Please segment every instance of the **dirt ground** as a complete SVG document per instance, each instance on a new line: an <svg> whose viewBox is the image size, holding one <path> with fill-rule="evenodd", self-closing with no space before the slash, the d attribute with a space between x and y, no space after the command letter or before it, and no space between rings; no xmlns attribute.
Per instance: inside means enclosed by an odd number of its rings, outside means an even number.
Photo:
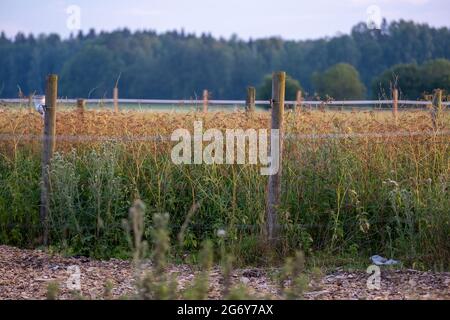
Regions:
<svg viewBox="0 0 450 320"><path fill-rule="evenodd" d="M46 299L48 283L57 282L60 288L60 299L70 299L74 297L66 285L76 265L80 269L81 280L81 295L88 299L105 299L105 286L108 281L112 284L112 298L118 298L132 295L134 291L133 282L133 271L129 262L120 260L98 261L82 257L72 258L67 258L56 255L51 255L38 250L24 250L0 245L0 300L9 299ZM304 295L304 299L321 299L325 300L334 299L443 299L450 300L450 273L421 272L413 270L381 270L379 289L368 289L367 282L370 275L364 271L350 272L338 269L331 273L327 274L319 281L311 286L310 290ZM259 297L280 298L277 286L271 278L267 270L259 269L240 269L234 271L233 280L234 284L241 284L247 287L250 293ZM183 288L191 283L195 273L190 265L179 265L169 267L168 273L177 273L179 286ZM222 279L218 268L214 268L210 275L210 298L219 299L221 295L220 284Z"/></svg>

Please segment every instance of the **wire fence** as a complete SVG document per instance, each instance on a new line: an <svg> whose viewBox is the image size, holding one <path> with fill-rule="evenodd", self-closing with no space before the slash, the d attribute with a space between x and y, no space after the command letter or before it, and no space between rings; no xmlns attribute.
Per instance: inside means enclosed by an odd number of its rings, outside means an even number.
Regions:
<svg viewBox="0 0 450 320"><path fill-rule="evenodd" d="M199 109L203 106L204 101L196 99L183 100L153 99L85 99L84 101L87 106L94 109L100 107L113 108L115 102L125 109L142 109L146 110L159 109L177 108L181 110L187 107ZM346 108L358 107L363 108L371 107L372 108L386 109L394 103L394 100L345 100L339 101L329 100L325 101L315 100L302 100L301 102L297 101L284 101L287 108L301 105L303 107ZM232 109L246 108L246 100L208 100L207 103L209 107L227 110ZM411 109L424 108L431 105L432 101L406 100L398 100L397 102L401 109ZM0 99L0 103L7 105L10 104L22 106L26 106L30 105L30 99ZM271 103L269 100L256 100L255 103L257 110L268 109ZM65 106L76 106L78 99L57 99L58 103ZM445 107L450 106L450 101L444 101L441 105Z"/></svg>
<svg viewBox="0 0 450 320"><path fill-rule="evenodd" d="M359 133L348 133L298 134L289 133L284 135L284 139L293 141L300 140L322 140L345 139L376 138L424 137L443 136L450 136L450 130L442 130L430 131L416 131L412 132L404 131ZM91 135L56 135L55 137L56 141L67 142L163 142L178 141L180 139L172 140L171 136L163 135L135 136L113 136ZM25 134L0 134L0 141L42 141L46 139L43 135Z"/></svg>
<svg viewBox="0 0 450 320"><path fill-rule="evenodd" d="M450 137L450 130L434 129L436 130L410 131L366 132L338 133L305 133L301 134L287 133L283 136L286 141L327 140L364 139L364 138L379 139L419 137ZM129 135L106 136L102 135L54 135L55 141L76 142L171 142L171 135L145 135L141 136ZM302 101L301 106L306 107L311 106L324 107L342 107L365 106L369 105L390 108L394 100L372 100L370 101ZM234 228L245 231L253 231L265 228L264 224L250 223L229 223L225 220L221 223L212 224L200 221L196 221L189 224L189 229L214 231L220 228ZM152 105L192 106L200 108L204 105L202 100L151 100L119 99L119 104ZM0 141L24 142L29 141L43 141L49 137L39 134L16 134L2 133L0 137ZM298 230L329 227L336 221L331 219L323 223L319 221L286 224L286 228ZM393 223L401 224L410 222L408 217L376 217L368 216L367 221L371 224L382 223L386 224ZM245 106L246 102L239 100L212 100L207 102L211 106L226 106L230 107ZM397 104L417 108L427 107L431 105L431 101L419 101L399 100ZM54 230L68 228L67 223L60 224L52 219L52 213L50 209L50 227ZM114 99L91 99L85 101L90 104L114 104ZM7 99L0 102L16 104L30 104L27 99ZM97 226L86 225L75 228L84 232L97 232ZM15 224L11 224L29 230L34 227L40 230L40 225ZM58 104L76 104L78 100L70 99L59 99ZM271 101L256 101L255 104L260 106L269 107ZM287 100L286 105L297 106L299 102ZM119 229L123 226L118 222L108 226ZM170 228L179 228L180 224L171 224ZM430 143L442 143L441 141L430 139ZM449 106L450 102L443 102L442 106ZM450 139L445 138L444 143L450 144ZM323 215L331 215L331 212L323 212Z"/></svg>
<svg viewBox="0 0 450 320"><path fill-rule="evenodd" d="M324 133L296 134L288 133L283 137L287 140L308 140L331 139L374 138L412 137L419 136L450 136L450 130L436 130L432 131L419 131L415 132L399 131L392 132L346 133ZM184 107L182 106L196 107L198 111L206 101L197 99L183 100L147 99L85 99L84 102L91 107L108 105L112 106L115 102L120 104L124 107L132 105L140 107L147 106L142 110L147 110L161 106ZM300 107L336 107L377 106L382 109L387 106L392 106L394 102L406 109L422 108L432 106L432 101L398 100L373 100L315 101L301 100ZM56 141L79 142L111 141L128 142L138 141L145 142L158 142L171 141L171 137L162 135L136 136L115 136L93 135L55 135ZM28 141L44 141L46 136L29 134L7 134L0 134L0 141L9 141L13 140ZM208 105L213 107L245 107L247 101L241 100L207 100ZM32 100L21 98L16 99L0 99L0 103L7 104L16 104L30 106ZM62 105L72 105L76 106L78 99L58 99L57 102ZM256 100L255 105L270 108L271 101L260 100ZM300 106L298 101L286 101L285 106ZM442 102L442 106L446 107L450 105L450 101Z"/></svg>

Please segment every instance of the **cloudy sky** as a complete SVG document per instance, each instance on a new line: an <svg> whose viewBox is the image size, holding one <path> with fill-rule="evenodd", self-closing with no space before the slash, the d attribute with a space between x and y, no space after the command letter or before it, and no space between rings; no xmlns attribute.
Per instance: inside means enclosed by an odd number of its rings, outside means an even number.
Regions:
<svg viewBox="0 0 450 320"><path fill-rule="evenodd" d="M13 36L19 31L27 33L45 33L56 32L65 37L79 26L83 31L92 28L98 30L111 30L126 27L132 30L152 29L161 32L175 29L198 33L209 32L216 36L228 37L234 33L243 39L273 36L281 36L287 39L310 39L350 32L352 26L359 22L367 22L368 16L376 18L377 12L390 21L402 19L424 22L436 27L449 26L450 0L272 0L128 0L124 1L106 0L0 0L0 29L6 32L8 36ZM76 8L80 9L79 21Z"/></svg>

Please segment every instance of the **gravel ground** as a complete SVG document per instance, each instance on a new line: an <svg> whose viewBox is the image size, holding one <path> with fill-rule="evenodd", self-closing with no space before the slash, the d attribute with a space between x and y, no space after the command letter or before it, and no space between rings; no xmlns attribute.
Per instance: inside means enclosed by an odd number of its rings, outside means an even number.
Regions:
<svg viewBox="0 0 450 320"><path fill-rule="evenodd" d="M70 299L74 297L67 287L67 282L71 274L71 266L78 266L81 276L81 295L88 299L104 299L105 284L109 281L112 285L112 299L132 295L134 291L133 282L133 271L129 262L120 260L99 261L81 257L66 258L58 255L50 255L40 250L24 250L0 245L0 300L9 299L45 299L49 282L58 282L61 290L59 299ZM413 270L381 270L380 281L380 289L367 289L367 281L370 275L363 271L350 272L338 269L324 276L321 280L311 283L311 289L303 296L307 299L438 299L450 300L450 273L421 272ZM279 299L278 288L264 269L239 269L234 272L233 283L244 285L253 296ZM177 265L168 267L168 273L178 273L179 288L184 288L192 282L195 273L190 265ZM209 295L211 299L219 299L221 295L220 285L221 281L221 276L218 268L214 268L210 275L210 291Z"/></svg>

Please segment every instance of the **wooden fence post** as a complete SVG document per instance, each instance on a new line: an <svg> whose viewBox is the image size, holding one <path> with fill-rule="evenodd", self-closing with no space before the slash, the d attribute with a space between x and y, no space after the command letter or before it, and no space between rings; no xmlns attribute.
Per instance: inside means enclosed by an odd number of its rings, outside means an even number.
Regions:
<svg viewBox="0 0 450 320"><path fill-rule="evenodd" d="M396 88L394 89L393 90L393 113L395 124L397 124L398 120L398 89Z"/></svg>
<svg viewBox="0 0 450 320"><path fill-rule="evenodd" d="M77 110L81 113L82 113L86 110L85 109L86 104L84 99L77 99Z"/></svg>
<svg viewBox="0 0 450 320"><path fill-rule="evenodd" d="M33 96L31 93L28 97L28 107L30 111L33 111L34 107L33 109Z"/></svg>
<svg viewBox="0 0 450 320"><path fill-rule="evenodd" d="M266 221L267 243L275 248L279 239L278 211L280 203L281 195L282 162L283 145L284 115L285 91L285 86L286 72L274 72L272 79L272 104L271 129L279 129L279 167L277 172L269 176L267 192Z"/></svg>
<svg viewBox="0 0 450 320"><path fill-rule="evenodd" d="M41 192L40 215L40 220L42 227L42 241L44 246L48 246L48 218L50 201L49 200L50 183L49 170L51 160L55 150L56 119L57 95L58 75L50 75L47 77L46 96L46 103L44 117L43 149L42 158L42 179Z"/></svg>
<svg viewBox="0 0 450 320"><path fill-rule="evenodd" d="M118 103L119 93L118 87L114 87L113 92L113 98L114 108L114 112L118 113L119 111L119 107Z"/></svg>
<svg viewBox="0 0 450 320"><path fill-rule="evenodd" d="M436 105L438 114L440 114L442 111L442 89L437 89L436 94L437 98L436 96Z"/></svg>
<svg viewBox="0 0 450 320"><path fill-rule="evenodd" d="M209 94L208 90L205 89L203 92L203 111L204 113L208 112L208 106Z"/></svg>
<svg viewBox="0 0 450 320"><path fill-rule="evenodd" d="M257 90L253 87L249 87L247 88L246 107L246 111L249 112L254 112L255 110L256 91Z"/></svg>
<svg viewBox="0 0 450 320"><path fill-rule="evenodd" d="M302 95L302 91L300 90L298 90L296 94L296 102L295 106L294 111L299 111L297 110L301 111L302 109L302 99L303 101Z"/></svg>
<svg viewBox="0 0 450 320"><path fill-rule="evenodd" d="M434 96L433 96L431 113L433 126L435 130L438 129L438 123L442 110L442 90L437 88L434 92Z"/></svg>

